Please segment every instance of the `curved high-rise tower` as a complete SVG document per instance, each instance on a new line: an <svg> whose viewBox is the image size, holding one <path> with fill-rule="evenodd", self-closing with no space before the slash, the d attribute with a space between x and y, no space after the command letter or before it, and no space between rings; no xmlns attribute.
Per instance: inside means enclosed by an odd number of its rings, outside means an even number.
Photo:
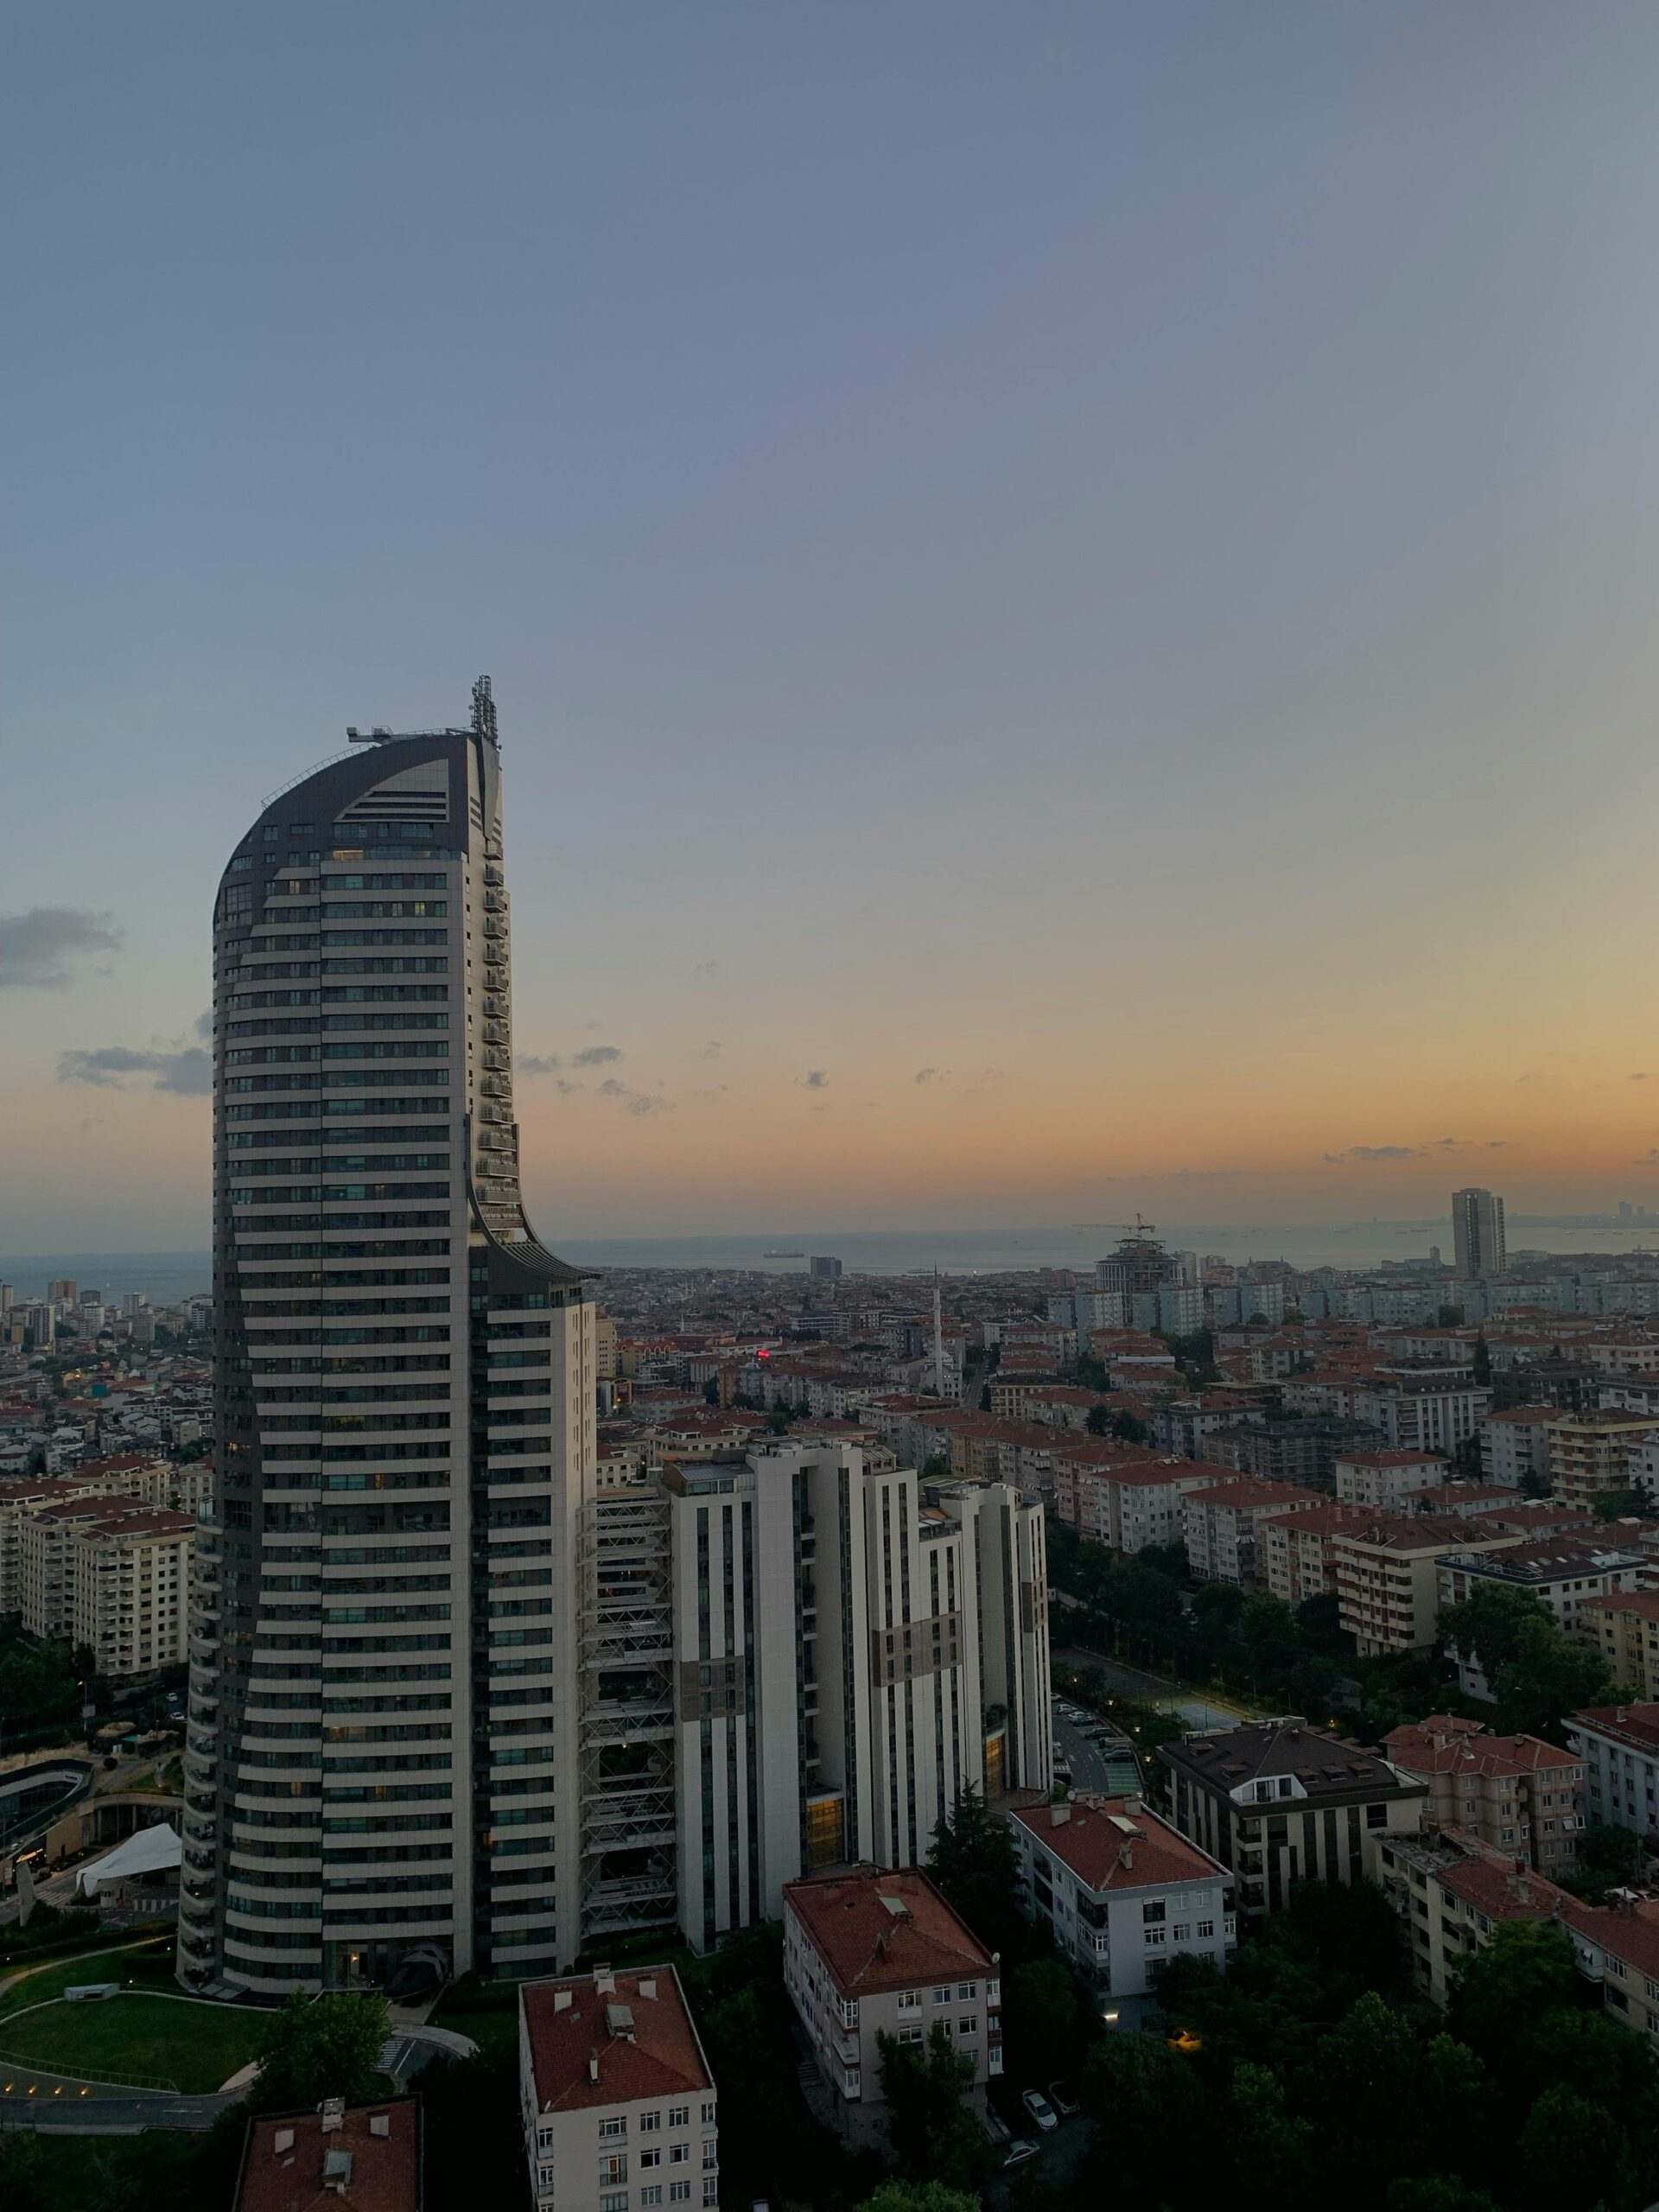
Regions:
<svg viewBox="0 0 1659 2212"><path fill-rule="evenodd" d="M519 1973L567 1963L579 1947L582 1909L579 1556L594 1464L594 1310L578 1274L537 1243L522 1211L512 1097L508 924L494 706L482 678L468 728L353 736L353 749L270 799L228 862L214 907L214 1263L218 1367L213 1529L205 1531L193 1633L180 1975L262 1992L403 1983L475 1967Z"/></svg>

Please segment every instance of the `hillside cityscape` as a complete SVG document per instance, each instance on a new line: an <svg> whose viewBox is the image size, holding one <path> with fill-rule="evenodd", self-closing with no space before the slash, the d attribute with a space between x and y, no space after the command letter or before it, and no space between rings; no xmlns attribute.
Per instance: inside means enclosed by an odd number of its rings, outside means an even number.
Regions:
<svg viewBox="0 0 1659 2212"><path fill-rule="evenodd" d="M1447 1243L1355 1270L1184 1249L1137 1215L1088 1267L861 1273L836 1253L772 1247L751 1268L574 1267L532 1229L521 1193L504 790L492 685L479 679L467 726L365 740L270 801L226 861L214 915L213 1282L170 1301L57 1279L0 1289L0 1805L5 1815L0 2052L36 2157L45 2098L74 2097L78 2124L186 2146L156 2173L199 2202L276 2203L302 2166L388 2204L444 2203L486 2171L491 2202L626 2212L665 2203L1079 2204L1114 2182L1161 2204L1196 2203L1207 2167L1171 2178L1172 2133L1220 2120L1238 2187L1311 2191L1379 2120L1344 2083L1387 2069L1399 2093L1357 2198L1395 2212L1538 2202L1635 2204L1659 2139L1659 1255L1510 1249L1503 1197L1472 1185L1451 1193ZM24 2196L49 2181L8 2151Z"/></svg>
<svg viewBox="0 0 1659 2212"><path fill-rule="evenodd" d="M1543 0L842 3L87 0L9 11L0 872L0 2212L1659 2212L1659 1068L1647 992L1659 658L1659 319L1652 302L1659 9Z"/></svg>

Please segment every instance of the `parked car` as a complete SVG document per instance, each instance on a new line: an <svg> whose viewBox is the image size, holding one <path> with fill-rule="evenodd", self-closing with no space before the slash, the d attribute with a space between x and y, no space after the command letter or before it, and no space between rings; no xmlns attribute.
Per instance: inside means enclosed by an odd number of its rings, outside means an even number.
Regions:
<svg viewBox="0 0 1659 2212"><path fill-rule="evenodd" d="M1012 2143L1004 2156L1001 2165L1005 2171L1015 2168L1037 2157L1039 2145L1028 2139L1021 2139Z"/></svg>
<svg viewBox="0 0 1659 2212"><path fill-rule="evenodd" d="M1077 2086L1074 2082L1057 2082L1048 2085L1047 2094L1049 2101L1062 2117L1073 2116L1081 2108Z"/></svg>
<svg viewBox="0 0 1659 2212"><path fill-rule="evenodd" d="M1022 2094L1021 2101L1025 2110L1040 2130L1046 2132L1055 2129L1058 2124L1056 2113L1042 2093L1032 2088Z"/></svg>

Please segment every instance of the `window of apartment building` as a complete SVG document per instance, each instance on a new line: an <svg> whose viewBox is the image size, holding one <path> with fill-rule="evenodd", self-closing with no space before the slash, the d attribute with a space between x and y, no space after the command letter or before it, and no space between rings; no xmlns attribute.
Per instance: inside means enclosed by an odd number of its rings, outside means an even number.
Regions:
<svg viewBox="0 0 1659 2212"><path fill-rule="evenodd" d="M1215 1924L1213 1919L1199 1920L1197 1925L1197 1934L1200 1940L1213 1938L1215 1931Z"/></svg>
<svg viewBox="0 0 1659 2212"><path fill-rule="evenodd" d="M659 2206L663 2201L663 2190L660 2184L644 2187L639 2192L639 2205L643 2208Z"/></svg>
<svg viewBox="0 0 1659 2212"><path fill-rule="evenodd" d="M627 2177L626 2154L614 2154L600 2158L598 2179L601 2184L626 2182Z"/></svg>
<svg viewBox="0 0 1659 2212"><path fill-rule="evenodd" d="M659 2111L649 2111L639 2115L639 2129L642 2133L659 2132L661 2124L661 2114Z"/></svg>
<svg viewBox="0 0 1659 2212"><path fill-rule="evenodd" d="M626 2139L627 2124L626 2116L601 2119L599 2125L599 2138L601 2142Z"/></svg>
<svg viewBox="0 0 1659 2212"><path fill-rule="evenodd" d="M1367 1828L1377 1829L1387 1827L1388 1808L1386 1803L1374 1803L1366 1805L1365 1815Z"/></svg>
<svg viewBox="0 0 1659 2212"><path fill-rule="evenodd" d="M628 2200L626 2190L619 2192L601 2194L600 2197L600 2212L626 2212Z"/></svg>
<svg viewBox="0 0 1659 2212"><path fill-rule="evenodd" d="M702 2124L707 2126L714 2125L716 2119L716 2103L713 2101L707 2101L702 2103L701 2109Z"/></svg>
<svg viewBox="0 0 1659 2212"><path fill-rule="evenodd" d="M668 2107L667 2124L670 2128L690 2126L690 2107Z"/></svg>
<svg viewBox="0 0 1659 2212"><path fill-rule="evenodd" d="M1177 1923L1173 1927L1172 1938L1176 1944L1185 1942L1191 1939L1192 1932L1191 1925L1187 1923Z"/></svg>
<svg viewBox="0 0 1659 2212"><path fill-rule="evenodd" d="M691 2183L688 2181L673 2183L669 2185L669 2199L671 2202L683 2202L690 2201Z"/></svg>
<svg viewBox="0 0 1659 2212"><path fill-rule="evenodd" d="M919 2025L908 2025L899 2027L895 2039L900 2044L920 2044L924 2040L923 2031Z"/></svg>
<svg viewBox="0 0 1659 2212"><path fill-rule="evenodd" d="M957 1995L959 1999L971 1999L977 1995L977 1983L971 1981L959 1983L957 1986Z"/></svg>
<svg viewBox="0 0 1659 2212"><path fill-rule="evenodd" d="M921 2001L920 1993L917 1991L900 1991L897 1999L897 2008L900 2012L917 2009L920 2006Z"/></svg>
<svg viewBox="0 0 1659 2212"><path fill-rule="evenodd" d="M1148 1924L1162 1923L1166 1918L1166 1907L1163 1900L1143 1903L1142 1912L1143 1923Z"/></svg>
<svg viewBox="0 0 1659 2212"><path fill-rule="evenodd" d="M1148 1947L1163 1947L1166 1939L1166 1929L1161 1926L1145 1929L1144 1934L1144 1942Z"/></svg>
<svg viewBox="0 0 1659 2212"><path fill-rule="evenodd" d="M960 2016L957 2023L957 2031L958 2036L964 2037L976 2035L980 2024L976 2015Z"/></svg>
<svg viewBox="0 0 1659 2212"><path fill-rule="evenodd" d="M659 2148L653 2148L642 2151L639 2155L639 2164L642 2170L656 2169L660 2166L662 2155Z"/></svg>
<svg viewBox="0 0 1659 2212"><path fill-rule="evenodd" d="M933 2003L937 2005L946 2004L950 2000L951 1993L950 1988L949 1985L943 1986L937 1986L932 1989L931 1995Z"/></svg>
<svg viewBox="0 0 1659 2212"><path fill-rule="evenodd" d="M703 2183L702 2201L705 2206L715 2206L718 2201L718 2181L713 2177L706 2177Z"/></svg>

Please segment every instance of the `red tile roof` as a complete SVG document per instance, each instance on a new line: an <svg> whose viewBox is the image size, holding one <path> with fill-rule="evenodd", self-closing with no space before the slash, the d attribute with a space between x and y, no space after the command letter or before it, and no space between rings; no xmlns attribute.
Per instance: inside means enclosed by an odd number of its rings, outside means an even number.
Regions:
<svg viewBox="0 0 1659 2212"><path fill-rule="evenodd" d="M417 2101L411 2098L346 2109L340 2127L325 2132L320 2111L260 2117L249 2125L234 2212L421 2212L421 2139ZM343 2190L324 2179L326 2157L338 2151L350 2158L349 2182ZM378 2135L371 2124L379 2118L387 2132Z"/></svg>
<svg viewBox="0 0 1659 2212"><path fill-rule="evenodd" d="M676 1972L671 1966L613 1974L581 1976L524 1984L520 1990L521 2016L528 2034L537 2102L540 2111L568 2111L706 2089L713 2086Z"/></svg>
<svg viewBox="0 0 1659 2212"><path fill-rule="evenodd" d="M992 1956L925 1874L916 1869L887 1870L862 1867L849 1874L803 1879L785 1885L785 1910L794 1914L821 1957L839 1993L847 1999L910 1987L963 1974L982 1975L995 1972Z"/></svg>
<svg viewBox="0 0 1659 2212"><path fill-rule="evenodd" d="M1061 1861L1086 1886L1096 1892L1151 1888L1196 1878L1231 1880L1225 1869L1133 1797L1106 1798L1079 1795L1068 1804L1014 1808L1012 1818L1043 1850Z"/></svg>
<svg viewBox="0 0 1659 2212"><path fill-rule="evenodd" d="M1567 1716L1567 1725L1582 1724L1603 1734L1629 1742L1634 1746L1650 1751L1659 1750L1659 1703L1633 1701L1624 1705L1585 1709Z"/></svg>

